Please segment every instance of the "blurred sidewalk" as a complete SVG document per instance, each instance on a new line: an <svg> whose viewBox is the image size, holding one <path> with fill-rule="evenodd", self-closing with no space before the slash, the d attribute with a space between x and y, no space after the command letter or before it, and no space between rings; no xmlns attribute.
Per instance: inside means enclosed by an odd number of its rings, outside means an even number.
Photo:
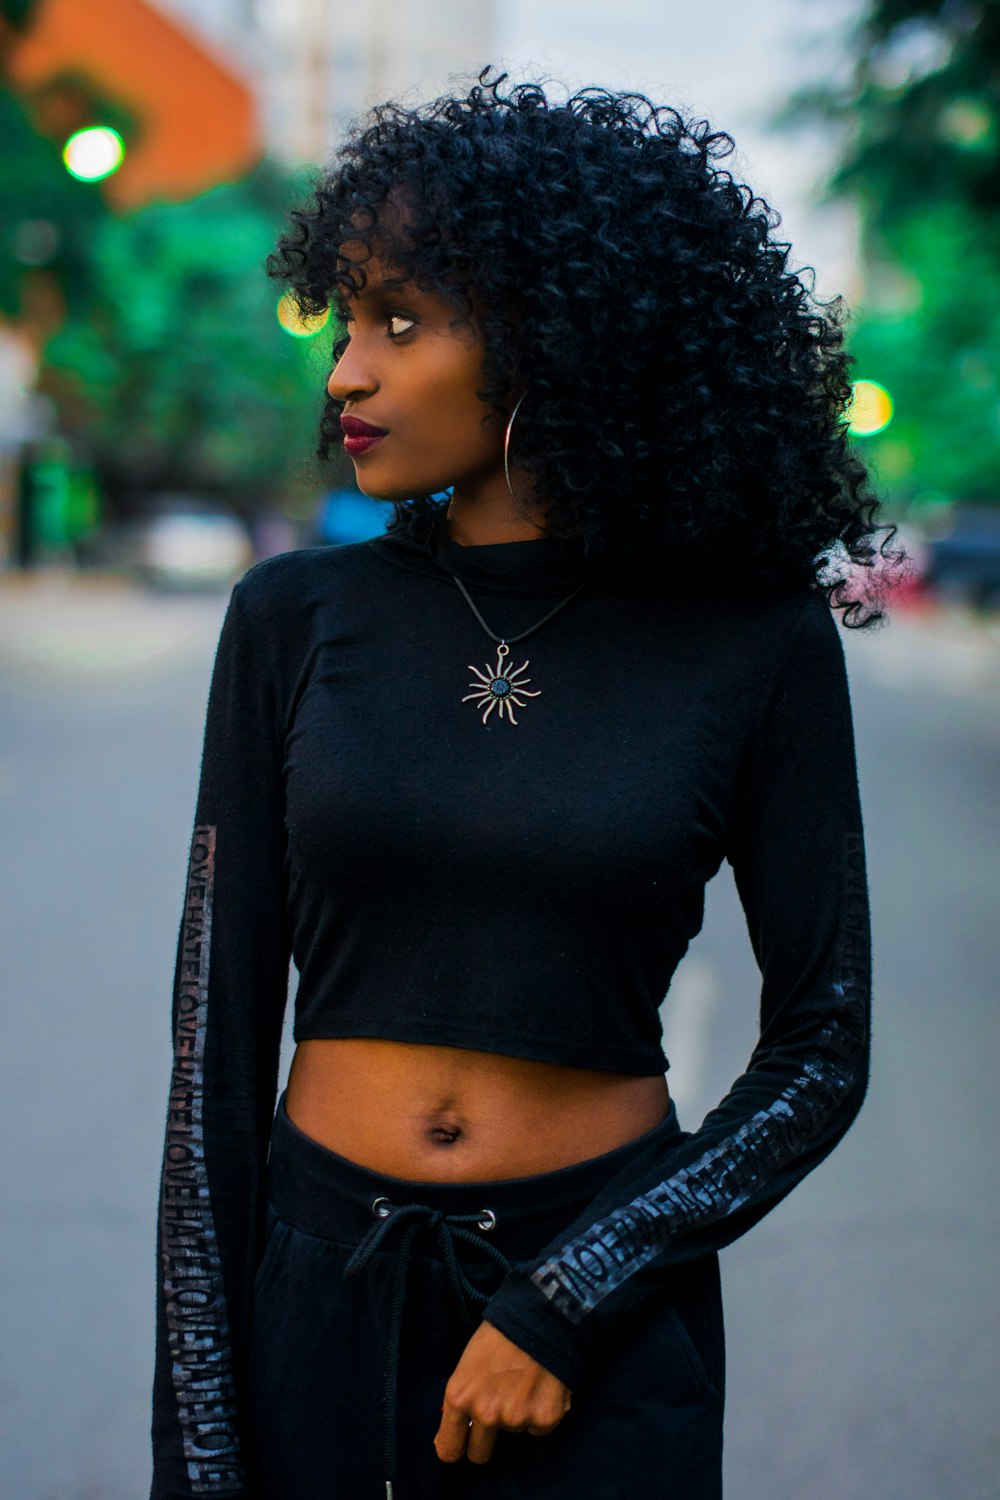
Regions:
<svg viewBox="0 0 1000 1500"><path fill-rule="evenodd" d="M57 568L24 575L0 573L0 662L7 666L52 674L95 674L146 671L158 664L168 665L187 658L203 656L215 644L229 592L177 593L155 592L114 574L80 574Z"/></svg>
<svg viewBox="0 0 1000 1500"><path fill-rule="evenodd" d="M994 696L1000 694L1000 614L981 614L957 603L923 600L892 612L886 625L866 632L841 631L850 668L862 672L869 681L886 688L912 689L927 686L953 696Z"/></svg>

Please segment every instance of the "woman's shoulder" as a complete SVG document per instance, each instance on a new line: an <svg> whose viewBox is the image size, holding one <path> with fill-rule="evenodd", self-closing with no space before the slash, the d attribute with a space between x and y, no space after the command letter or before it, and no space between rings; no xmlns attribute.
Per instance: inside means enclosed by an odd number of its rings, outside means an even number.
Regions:
<svg viewBox="0 0 1000 1500"><path fill-rule="evenodd" d="M700 583L690 581L679 589L664 613L664 635L674 656L685 656L702 682L714 686L736 706L743 701L752 713L774 687L782 685L795 695L799 679L833 680L842 674L844 660L839 619L822 589L806 584L760 586L741 581L726 589L716 580Z"/></svg>
<svg viewBox="0 0 1000 1500"><path fill-rule="evenodd" d="M737 608L747 625L752 625L780 656L799 642L835 642L838 635L837 620L826 593L815 585L796 585L747 594L737 602Z"/></svg>
<svg viewBox="0 0 1000 1500"><path fill-rule="evenodd" d="M236 649L241 639L268 660L281 681L294 681L318 642L345 629L350 632L370 608L381 570L364 542L300 549L272 556L253 565L235 585L224 635Z"/></svg>
<svg viewBox="0 0 1000 1500"><path fill-rule="evenodd" d="M361 572L369 575L372 570L372 557L367 541L306 547L277 554L254 564L243 576L238 587L245 596L279 596L299 593L300 589L314 586L328 587L332 580L348 578Z"/></svg>
<svg viewBox="0 0 1000 1500"><path fill-rule="evenodd" d="M826 593L816 585L798 580L756 580L751 577L690 575L685 578L673 577L660 594L667 607L690 619L694 633L708 637L717 636L733 651L742 647L753 655L763 651L781 655L785 647L802 637L831 640L837 638L837 620Z"/></svg>
<svg viewBox="0 0 1000 1500"><path fill-rule="evenodd" d="M302 548L272 556L253 565L238 582L234 592L246 614L258 623L291 625L295 619L309 613L315 604L349 597L359 584L367 590L378 567L365 541L345 544Z"/></svg>

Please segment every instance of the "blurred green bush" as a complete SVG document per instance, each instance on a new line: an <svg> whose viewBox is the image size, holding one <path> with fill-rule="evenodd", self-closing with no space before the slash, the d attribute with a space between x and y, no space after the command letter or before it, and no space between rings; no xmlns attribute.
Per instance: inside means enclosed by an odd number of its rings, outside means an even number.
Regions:
<svg viewBox="0 0 1000 1500"><path fill-rule="evenodd" d="M855 375L885 384L894 399L895 416L889 427L860 443L891 509L917 521L946 502L966 500L1000 504L1000 4L995 0L873 0L848 34L849 71L837 81L808 84L792 96L773 121L781 129L803 119L824 122L841 137L840 159L822 197L853 200L859 214L863 288L848 329L849 345L859 362Z"/></svg>
<svg viewBox="0 0 1000 1500"><path fill-rule="evenodd" d="M108 217L96 228L91 247L92 290L85 303L73 310L45 347L43 389L55 399L64 431L87 452L114 507L127 507L142 490L194 490L223 497L244 513L276 502L294 482L311 452L330 351L326 329L309 339L290 338L275 317L278 294L262 268L297 189L289 174L266 162L244 181L216 188L189 203L151 206L121 218Z"/></svg>

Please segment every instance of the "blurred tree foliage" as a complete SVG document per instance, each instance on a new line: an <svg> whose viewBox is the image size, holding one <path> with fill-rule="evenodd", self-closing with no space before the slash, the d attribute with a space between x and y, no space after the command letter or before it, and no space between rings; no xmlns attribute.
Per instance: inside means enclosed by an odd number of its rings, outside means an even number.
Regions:
<svg viewBox="0 0 1000 1500"><path fill-rule="evenodd" d="M0 314L13 318L23 315L39 279L56 278L62 299L76 307L84 305L91 289L91 243L99 225L108 215L103 199L93 186L73 178L63 166L60 146L39 134L23 102L0 82Z"/></svg>
<svg viewBox="0 0 1000 1500"><path fill-rule="evenodd" d="M277 293L262 269L290 202L300 189L285 171L266 161L248 178L181 204L158 204L101 223L90 247L94 290L84 307L71 312L46 349L43 388L57 401L64 429L88 451L114 509L134 509L145 491L170 489L219 495L246 515L289 494L312 449L330 343L323 331L312 339L289 338L276 319Z"/></svg>
<svg viewBox="0 0 1000 1500"><path fill-rule="evenodd" d="M865 289L850 326L850 345L858 360L857 376L886 384L896 402L895 420L883 433L862 442L887 497L901 509L947 498L1000 502L1000 4L997 0L873 0L850 35L850 72L841 82L803 87L783 109L777 123L787 125L801 118L824 119L843 134L844 150L824 196L852 198L859 211Z"/></svg>

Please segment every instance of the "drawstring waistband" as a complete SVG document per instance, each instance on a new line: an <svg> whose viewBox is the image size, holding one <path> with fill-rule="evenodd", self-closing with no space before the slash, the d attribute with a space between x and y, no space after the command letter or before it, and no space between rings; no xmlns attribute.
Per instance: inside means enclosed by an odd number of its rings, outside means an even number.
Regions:
<svg viewBox="0 0 1000 1500"><path fill-rule="evenodd" d="M399 1252L390 1276L391 1314L387 1332L386 1393L386 1500L392 1496L398 1432L397 1390L400 1340L413 1242L423 1230L422 1246L443 1276L448 1304L455 1303L471 1332L475 1314L490 1298L472 1285L458 1261L457 1250L463 1245L487 1262L477 1280L488 1281L493 1265L506 1276L512 1266L529 1260L560 1235L586 1209L607 1181L635 1156L673 1145L682 1136L673 1104L665 1120L641 1137L598 1157L530 1177L449 1182L418 1181L380 1173L338 1155L303 1133L288 1115L282 1093L273 1122L268 1163L268 1197L278 1220L309 1235L351 1250L346 1272L357 1278L379 1249Z"/></svg>
<svg viewBox="0 0 1000 1500"><path fill-rule="evenodd" d="M436 1236L441 1248L449 1291L470 1335L475 1326L473 1308L485 1306L491 1294L481 1291L470 1282L459 1261L455 1241L463 1241L484 1252L506 1275L511 1267L507 1257L472 1228L488 1233L496 1226L497 1216L490 1208L477 1213L446 1213L422 1203L395 1204L381 1195L371 1202L371 1213L376 1220L355 1249L343 1272L345 1279L360 1275L391 1232L402 1226L393 1278L391 1309L386 1352L385 1401L385 1500L394 1500L397 1429L398 1383L401 1335L411 1253L416 1238L422 1228Z"/></svg>

